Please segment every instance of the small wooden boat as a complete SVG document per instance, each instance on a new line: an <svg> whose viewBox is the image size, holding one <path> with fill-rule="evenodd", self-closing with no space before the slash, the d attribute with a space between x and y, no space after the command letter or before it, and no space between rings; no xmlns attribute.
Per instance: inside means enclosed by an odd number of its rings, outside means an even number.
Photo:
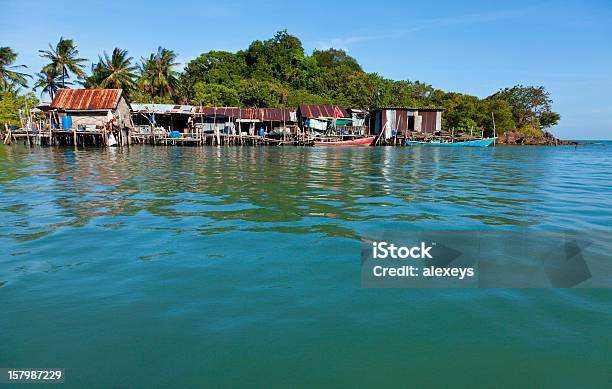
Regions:
<svg viewBox="0 0 612 389"><path fill-rule="evenodd" d="M365 145L369 145L375 140L375 135L370 137L353 139L349 140L334 140L334 138L330 138L329 140L314 141L314 146L342 146Z"/></svg>
<svg viewBox="0 0 612 389"><path fill-rule="evenodd" d="M448 147L486 147L491 145L496 139L496 137L492 138L486 138L474 140L465 141L449 142L443 142L439 140L423 141L406 141L406 146L425 146Z"/></svg>

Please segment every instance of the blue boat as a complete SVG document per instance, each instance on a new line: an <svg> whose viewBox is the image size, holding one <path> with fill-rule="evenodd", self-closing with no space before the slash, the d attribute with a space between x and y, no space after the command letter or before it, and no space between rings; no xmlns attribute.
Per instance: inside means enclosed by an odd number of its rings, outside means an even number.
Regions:
<svg viewBox="0 0 612 389"><path fill-rule="evenodd" d="M448 147L486 147L491 145L497 138L485 138L481 139L467 141L449 142L443 142L439 140L423 141L406 141L406 146L425 146Z"/></svg>

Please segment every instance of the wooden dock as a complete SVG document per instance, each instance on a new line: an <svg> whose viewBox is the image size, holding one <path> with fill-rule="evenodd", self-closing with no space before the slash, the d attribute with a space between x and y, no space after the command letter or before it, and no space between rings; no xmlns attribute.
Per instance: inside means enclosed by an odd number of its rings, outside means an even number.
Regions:
<svg viewBox="0 0 612 389"><path fill-rule="evenodd" d="M286 134L274 137L256 135L194 132L190 133L169 132L157 133L146 133L131 131L127 129L121 130L115 129L111 132L105 129L96 130L58 129L47 129L40 131L22 129L12 130L5 125L5 131L0 135L6 145L23 142L27 145L54 146L94 147L109 146L110 133L113 134L117 146L124 146L134 144L144 144L160 146L197 146L210 145L239 146L247 145L278 146L288 145L295 146L314 146L314 139L306 137L303 133L297 134ZM450 135L438 135L418 133L399 134L385 140L381 133L372 141L372 146L405 146L407 141L428 141L432 139L443 139L447 141L463 141L472 139L473 137L465 135L454 136ZM349 138L354 139L355 135L337 135L339 139Z"/></svg>
<svg viewBox="0 0 612 389"><path fill-rule="evenodd" d="M110 133L105 130L88 130L66 129L47 129L42 131L28 130L24 129L12 130L7 126L1 135L5 145L22 142L29 146L37 145L44 146L56 146L60 145L81 146L91 146L96 147L109 145L109 139ZM127 145L131 143L131 139L129 132L120 130L112 132L118 145Z"/></svg>
<svg viewBox="0 0 612 389"><path fill-rule="evenodd" d="M276 138L271 137L252 135L242 135L203 133L180 133L179 136L172 136L168 133L164 134L147 134L137 133L131 135L131 144L138 144L165 145L190 146L213 145L226 145L230 146L249 145L263 145L267 146L276 145L283 145L306 146L313 145L313 141L301 135L288 135Z"/></svg>

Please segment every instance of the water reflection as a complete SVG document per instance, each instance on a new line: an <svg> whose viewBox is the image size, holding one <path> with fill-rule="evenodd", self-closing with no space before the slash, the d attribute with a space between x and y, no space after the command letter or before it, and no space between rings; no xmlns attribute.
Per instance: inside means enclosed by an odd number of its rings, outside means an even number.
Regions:
<svg viewBox="0 0 612 389"><path fill-rule="evenodd" d="M97 228L121 230L133 218L150 218L145 228L173 228L177 231L196 231L200 234L214 234L236 230L303 234L311 233L356 239L360 231L370 228L434 228L494 226L536 226L558 217L552 210L568 198L556 192L556 187L569 184L553 177L564 168L566 149L538 148L510 148L459 150L428 148L305 148L213 147L193 148L141 146L128 149L96 149L80 150L56 148L34 149L0 148L0 189L3 194L0 207L11 227L4 224L1 235L20 240L35 240L64 228L79 228L93 223ZM181 228L171 227L164 220L182 221ZM579 169L580 164L574 161L571 169Z"/></svg>

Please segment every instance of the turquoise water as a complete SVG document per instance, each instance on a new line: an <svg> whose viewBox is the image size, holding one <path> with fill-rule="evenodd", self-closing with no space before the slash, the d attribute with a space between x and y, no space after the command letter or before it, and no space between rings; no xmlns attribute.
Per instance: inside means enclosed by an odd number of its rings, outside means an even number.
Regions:
<svg viewBox="0 0 612 389"><path fill-rule="evenodd" d="M67 387L307 387L320 386L357 387L406 386L469 387L604 387L612 380L610 356L612 349L612 293L608 290L456 290L360 289L360 234L371 230L512 228L600 230L612 227L612 143L603 143L580 147L503 147L482 149L233 147L229 148L134 147L128 150L2 147L0 155L0 367L65 367Z"/></svg>

